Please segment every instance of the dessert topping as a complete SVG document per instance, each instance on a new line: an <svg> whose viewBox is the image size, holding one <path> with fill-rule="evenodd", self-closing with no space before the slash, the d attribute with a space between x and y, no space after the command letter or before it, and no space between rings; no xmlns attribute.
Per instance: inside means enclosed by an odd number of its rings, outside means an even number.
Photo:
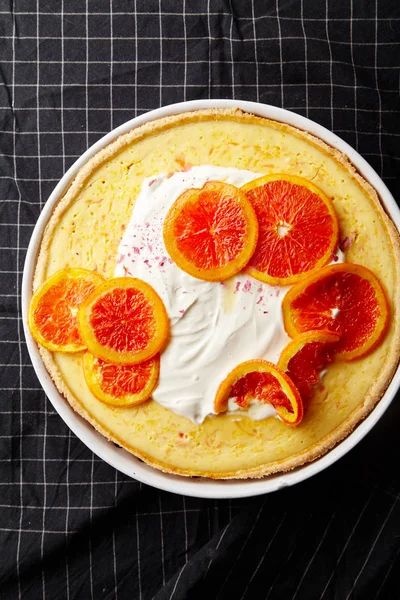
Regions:
<svg viewBox="0 0 400 600"><path fill-rule="evenodd" d="M273 285L288 285L296 282L330 262L338 243L338 224L336 215L331 201L321 189L311 182L296 176L285 174L272 174L254 180L242 187L256 212L259 226L259 235L256 249L246 269L248 273L257 279Z"/></svg>
<svg viewBox="0 0 400 600"><path fill-rule="evenodd" d="M77 318L78 306L105 280L98 273L82 269L67 268L57 272L45 281L33 295L30 304L28 318L30 330L35 340L50 351L79 352L86 347L78 331Z"/></svg>
<svg viewBox="0 0 400 600"><path fill-rule="evenodd" d="M335 354L338 359L349 361L362 357L371 352L380 342L385 334L389 317L389 304L384 290L379 280L368 268L352 263L346 263L327 266L293 286L283 299L282 307L285 330L293 338L306 331L324 329L340 335Z"/></svg>
<svg viewBox="0 0 400 600"><path fill-rule="evenodd" d="M172 205L165 218L163 228L163 237L168 254L181 269L196 278L208 281L220 281L230 278L243 269L250 259L256 246L258 233L258 225L254 210L243 192L235 186L223 182L213 181L207 183L200 189L194 188L186 190Z"/></svg>

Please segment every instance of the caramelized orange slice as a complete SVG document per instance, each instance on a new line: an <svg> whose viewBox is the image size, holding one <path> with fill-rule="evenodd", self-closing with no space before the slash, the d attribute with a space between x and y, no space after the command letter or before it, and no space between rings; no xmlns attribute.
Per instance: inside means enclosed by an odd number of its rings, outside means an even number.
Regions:
<svg viewBox="0 0 400 600"><path fill-rule="evenodd" d="M259 234L257 246L253 255L245 270L254 278L272 285L288 285L296 282L330 262L338 242L338 222L332 203L322 190L307 180L296 176L285 174L272 174L257 179L245 185L241 188L246 194L256 213L259 226Z"/></svg>
<svg viewBox="0 0 400 600"><path fill-rule="evenodd" d="M79 331L90 352L99 358L118 364L136 364L151 358L161 350L166 342L169 330L169 321L163 302L154 289L147 283L139 279L126 277L107 280L93 292L80 307L78 315Z"/></svg>
<svg viewBox="0 0 400 600"><path fill-rule="evenodd" d="M105 403L113 406L124 407L137 405L145 401L150 397L158 382L159 374L159 357L158 355L147 361L134 365L118 365L111 363L105 361L92 355L90 352L86 352L83 361L85 379L90 390L96 398Z"/></svg>
<svg viewBox="0 0 400 600"><path fill-rule="evenodd" d="M34 339L48 350L73 353L85 349L86 345L82 340L78 330L77 319L78 306L105 280L98 273L83 269L67 268L57 272L44 282L33 295L29 306L28 321L30 330Z"/></svg>
<svg viewBox="0 0 400 600"><path fill-rule="evenodd" d="M387 328L389 317L389 307L387 297L377 277L369 270L361 265L346 263L325 267L292 287L283 299L282 307L285 330L293 338L306 331L318 329L323 329L341 335L336 347L336 357L343 360L350 361L364 356L372 351L382 340Z"/></svg>
<svg viewBox="0 0 400 600"><path fill-rule="evenodd" d="M214 181L206 183L201 189L192 188L186 191L176 200L165 217L163 232L164 241L168 254L181 269L196 278L211 281L221 281L231 277L243 269L251 257L256 246L258 233L258 224L253 208L243 192L235 186Z"/></svg>
<svg viewBox="0 0 400 600"><path fill-rule="evenodd" d="M336 344L340 338L339 334L321 330L304 332L293 340L283 349L278 362L278 366L282 371L286 373L295 384L300 393L305 406L312 396L314 386L318 383L320 372L324 369L332 362Z"/></svg>
<svg viewBox="0 0 400 600"><path fill-rule="evenodd" d="M246 409L252 400L271 404L276 410L280 418L290 425L297 425L303 418L303 406L300 394L292 380L275 365L262 359L254 359L239 364L231 371L219 386L214 401L214 410L217 414L228 410L228 398L235 398L235 402L242 408Z"/></svg>

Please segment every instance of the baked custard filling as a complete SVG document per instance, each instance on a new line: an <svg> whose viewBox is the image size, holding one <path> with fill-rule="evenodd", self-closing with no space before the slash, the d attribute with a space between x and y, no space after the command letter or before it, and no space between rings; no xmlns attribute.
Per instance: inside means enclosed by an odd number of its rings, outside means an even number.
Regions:
<svg viewBox="0 0 400 600"><path fill-rule="evenodd" d="M170 473L218 478L258 477L290 469L321 456L351 432L381 398L394 373L400 352L399 305L399 235L371 186L360 177L344 155L309 134L293 127L236 110L207 110L177 115L146 124L120 137L88 161L54 209L43 236L35 272L33 292L61 269L87 269L109 280L126 269L155 288L167 308L173 334L161 354L160 381L152 399L137 406L122 407L106 405L91 392L84 377L84 351L71 354L39 347L43 361L58 389L76 411L105 436L154 467ZM173 271L166 252L155 253L156 238L147 223L160 218L157 229L158 245L163 249L161 214L164 198L152 200L153 190L172 188L169 203L183 190L210 180L226 181L240 186L259 176L283 173L301 177L316 185L331 200L339 223L341 247L345 250L345 265L358 264L371 270L383 284L390 306L390 322L385 339L368 355L352 362L333 361L317 387L300 423L293 428L279 418L266 418L276 413L271 405L249 401L246 410L228 396L228 410L215 416L211 399L214 391L231 368L255 356L253 337L260 349L258 355L276 363L280 349L288 340L282 325L282 301L295 286L270 286L243 272L219 283L195 280L186 273ZM283 222L280 234L284 240L288 227ZM340 313L333 307L333 317L340 319ZM217 363L224 372L214 375ZM130 218L136 225L136 232L129 227ZM125 245L130 231L134 240ZM204 333L195 339L196 328ZM269 413L258 414L260 406ZM141 245L133 236L141 235ZM191 341L184 344L180 337Z"/></svg>

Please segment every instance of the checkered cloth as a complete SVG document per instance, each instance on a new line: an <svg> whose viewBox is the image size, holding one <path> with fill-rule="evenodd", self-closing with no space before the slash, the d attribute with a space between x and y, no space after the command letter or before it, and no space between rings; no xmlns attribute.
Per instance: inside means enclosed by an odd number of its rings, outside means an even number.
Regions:
<svg viewBox="0 0 400 600"><path fill-rule="evenodd" d="M292 0L46 0L11 0L0 3L0 105L1 109L0 162L0 305L1 393L0 414L0 599L29 599L194 599L207 597L214 599L392 599L400 597L400 458L399 443L400 408L395 400L378 425L349 455L323 473L295 487L263 497L232 501L199 500L161 493L127 478L93 455L68 429L40 389L26 350L20 315L21 278L26 249L35 223L48 196L67 168L94 142L110 130L134 116L168 103L201 98L232 98L264 102L290 109L317 121L347 140L370 162L395 194L399 170L399 80L400 8L397 0Z"/></svg>

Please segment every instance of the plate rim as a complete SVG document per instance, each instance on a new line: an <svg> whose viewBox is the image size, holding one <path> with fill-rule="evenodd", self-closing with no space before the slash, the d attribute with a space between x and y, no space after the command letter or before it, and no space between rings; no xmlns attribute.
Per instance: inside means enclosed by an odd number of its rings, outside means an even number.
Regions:
<svg viewBox="0 0 400 600"><path fill-rule="evenodd" d="M259 479L231 480L215 480L203 478L191 478L165 473L148 465L127 451L116 446L93 428L88 422L75 412L66 400L58 391L43 363L36 343L32 337L27 324L27 315L36 261L44 229L56 204L82 166L100 150L121 135L150 121L180 113L213 108L236 108L259 116L291 125L315 136L345 154L356 169L377 192L382 203L396 227L400 232L400 210L387 186L368 162L350 145L327 128L297 113L275 106L256 102L228 99L208 99L175 103L158 108L128 120L102 137L85 151L71 166L56 185L46 202L35 225L28 247L24 265L21 289L21 302L23 326L27 347L35 372L44 391L54 408L72 432L97 456L122 473L140 482L164 491L198 498L213 499L229 499L250 497L272 492L301 482L315 475L333 464L357 445L380 419L392 401L400 385L400 365L398 365L391 381L384 394L368 416L354 429L352 433L321 457L292 471L269 476Z"/></svg>

